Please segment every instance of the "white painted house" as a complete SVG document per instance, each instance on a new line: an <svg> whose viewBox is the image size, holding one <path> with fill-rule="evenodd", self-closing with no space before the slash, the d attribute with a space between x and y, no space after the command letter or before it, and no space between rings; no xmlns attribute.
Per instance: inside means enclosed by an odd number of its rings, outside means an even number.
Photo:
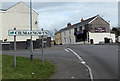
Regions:
<svg viewBox="0 0 120 81"><path fill-rule="evenodd" d="M62 44L74 44L75 42L74 29L70 29L62 32L61 33L62 38L61 36L62 39Z"/></svg>
<svg viewBox="0 0 120 81"><path fill-rule="evenodd" d="M1 31L0 36L0 40L4 41L2 42L8 41L12 42L13 40L13 36L9 36L8 34L8 30L10 30L16 28L18 30L30 30L30 10L29 6L28 6L24 3L22 2L20 2L16 4L5 10L0 10L0 19L2 19L2 21L0 21L0 30L1 28L0 33ZM38 30L37 23L39 14L33 10L32 11L32 19L33 17L32 22L32 29L34 30ZM17 36L17 41L27 41L25 40L30 39L30 36ZM33 36L33 40L36 40L38 37L39 36Z"/></svg>
<svg viewBox="0 0 120 81"><path fill-rule="evenodd" d="M94 44L102 43L100 42L104 43L108 42L108 40L114 43L115 41L115 34L110 33L110 24L101 17L98 15L95 16L87 19L86 20L82 19L81 20L81 21L75 24L71 25L71 23L69 23L66 25L68 26L60 30L60 32L58 31L60 33L61 33L62 44L79 44L83 43L81 44L85 43L89 44L93 43Z"/></svg>

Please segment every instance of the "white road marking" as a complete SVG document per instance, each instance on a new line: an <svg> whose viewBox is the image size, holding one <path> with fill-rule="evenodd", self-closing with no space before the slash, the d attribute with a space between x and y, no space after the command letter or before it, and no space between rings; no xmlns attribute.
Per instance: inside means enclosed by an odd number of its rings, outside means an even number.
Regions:
<svg viewBox="0 0 120 81"><path fill-rule="evenodd" d="M72 52L74 53L72 54L75 54L83 65L87 67L89 71L91 81L93 81L93 76L91 68L87 65L85 61L74 51L70 48L66 48Z"/></svg>
<svg viewBox="0 0 120 81"><path fill-rule="evenodd" d="M85 61L81 61L82 64L86 64L86 62Z"/></svg>
<svg viewBox="0 0 120 81"><path fill-rule="evenodd" d="M90 75L91 81L93 81L93 76L91 68L87 65L84 65L88 68Z"/></svg>
<svg viewBox="0 0 120 81"><path fill-rule="evenodd" d="M71 77L71 79L74 79L76 77Z"/></svg>
<svg viewBox="0 0 120 81"><path fill-rule="evenodd" d="M75 52L71 49L70 48L66 48L75 54L78 58L81 62L83 59Z"/></svg>
<svg viewBox="0 0 120 81"><path fill-rule="evenodd" d="M69 52L69 50L65 49L63 49L67 52Z"/></svg>

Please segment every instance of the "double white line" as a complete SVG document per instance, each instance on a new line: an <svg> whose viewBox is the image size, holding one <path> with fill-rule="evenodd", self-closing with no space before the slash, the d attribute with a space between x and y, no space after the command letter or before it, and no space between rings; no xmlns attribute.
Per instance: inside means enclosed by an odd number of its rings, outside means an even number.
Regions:
<svg viewBox="0 0 120 81"><path fill-rule="evenodd" d="M91 68L90 68L82 58L83 57L81 57L74 51L70 48L65 49L66 52L70 52L69 51L73 52L73 54L75 54L82 64L88 68L90 76L91 81L93 81L93 76Z"/></svg>

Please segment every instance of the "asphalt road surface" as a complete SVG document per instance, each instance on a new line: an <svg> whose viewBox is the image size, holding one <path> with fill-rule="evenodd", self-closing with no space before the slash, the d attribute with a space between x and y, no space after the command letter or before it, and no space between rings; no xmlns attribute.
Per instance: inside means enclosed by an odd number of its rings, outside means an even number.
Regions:
<svg viewBox="0 0 120 81"><path fill-rule="evenodd" d="M56 71L55 76L51 77L54 79L90 79L89 73L87 68L82 64L81 63L79 58L77 57L82 57L86 63L91 69L92 73L94 79L118 79L118 50L119 50L117 45L63 45L59 46L55 46L50 48L45 48L44 50L44 54L45 60L49 60L55 64L56 66ZM28 50L17 50L17 55L20 56L29 57L30 54ZM34 50L34 58L41 59L42 59L41 49L36 49L38 50ZM3 54L8 54L13 55L13 51L3 51ZM72 51L68 50L68 48L74 51L74 54Z"/></svg>
<svg viewBox="0 0 120 81"><path fill-rule="evenodd" d="M74 50L77 54L83 58L92 70L93 75L94 79L118 79L118 50L120 50L117 45L70 45L65 47L68 47Z"/></svg>

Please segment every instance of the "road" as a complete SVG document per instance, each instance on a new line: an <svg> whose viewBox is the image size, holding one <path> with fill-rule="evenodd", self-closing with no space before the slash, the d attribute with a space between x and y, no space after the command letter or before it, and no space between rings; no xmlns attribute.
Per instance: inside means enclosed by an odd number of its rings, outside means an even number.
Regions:
<svg viewBox="0 0 120 81"><path fill-rule="evenodd" d="M119 50L117 45L68 45L70 46L65 46L70 48L73 49L77 54L78 52L78 55L82 57L86 62L92 70L94 78L95 79L117 79L118 77L118 50Z"/></svg>
<svg viewBox="0 0 120 81"><path fill-rule="evenodd" d="M78 56L82 57L89 67L91 68L94 80L95 79L117 79L118 77L118 50L119 50L117 45L62 45L60 46L56 46L49 48L45 48L44 51L45 60L48 60L52 62L56 65L56 71L55 76L51 77L54 79L90 79L88 70L84 65L80 63L80 59L71 51L66 48L68 48L72 49ZM18 50L17 53L18 57L19 56L29 57L29 51L25 50ZM34 51L34 58L41 59L41 50L39 49L35 50ZM13 54L13 51L3 51L3 54ZM68 50L65 50L66 49Z"/></svg>

